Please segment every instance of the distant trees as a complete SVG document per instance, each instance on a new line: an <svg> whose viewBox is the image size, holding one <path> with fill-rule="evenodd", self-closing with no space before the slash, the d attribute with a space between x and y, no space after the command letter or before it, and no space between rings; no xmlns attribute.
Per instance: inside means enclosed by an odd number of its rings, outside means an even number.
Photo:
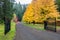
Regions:
<svg viewBox="0 0 60 40"><path fill-rule="evenodd" d="M58 5L58 10L60 13L60 0L56 0L56 4Z"/></svg>
<svg viewBox="0 0 60 40"><path fill-rule="evenodd" d="M26 6L24 5L19 4L21 3L17 4L17 2L14 7L15 11L16 14L19 21L21 21L26 8Z"/></svg>
<svg viewBox="0 0 60 40"><path fill-rule="evenodd" d="M57 9L57 6L55 4L55 0L33 0L32 2L27 8L24 14L23 19L24 22L31 23L36 22L34 23L42 22L48 18L52 18L57 17L59 13L56 9Z"/></svg>

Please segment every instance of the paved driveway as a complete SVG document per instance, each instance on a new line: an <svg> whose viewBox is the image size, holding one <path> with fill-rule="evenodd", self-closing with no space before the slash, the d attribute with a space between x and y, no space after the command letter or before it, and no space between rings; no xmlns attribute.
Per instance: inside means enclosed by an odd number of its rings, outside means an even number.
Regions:
<svg viewBox="0 0 60 40"><path fill-rule="evenodd" d="M16 28L16 35L14 39L15 40L60 40L60 35L53 32L44 31L38 30L25 26L21 23L17 23Z"/></svg>

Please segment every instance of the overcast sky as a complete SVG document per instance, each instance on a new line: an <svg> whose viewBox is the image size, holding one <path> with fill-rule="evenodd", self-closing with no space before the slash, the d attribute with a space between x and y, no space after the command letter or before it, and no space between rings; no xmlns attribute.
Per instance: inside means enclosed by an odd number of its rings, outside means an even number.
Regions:
<svg viewBox="0 0 60 40"><path fill-rule="evenodd" d="M31 3L32 0L15 0L18 4L20 2L22 4L27 4Z"/></svg>

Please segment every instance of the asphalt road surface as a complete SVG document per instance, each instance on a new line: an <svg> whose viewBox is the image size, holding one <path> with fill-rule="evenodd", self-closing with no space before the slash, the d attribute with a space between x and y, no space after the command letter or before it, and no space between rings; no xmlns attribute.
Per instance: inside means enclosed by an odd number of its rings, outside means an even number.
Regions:
<svg viewBox="0 0 60 40"><path fill-rule="evenodd" d="M21 23L17 23L16 28L16 34L14 40L60 40L60 34L59 34L52 32L46 31L36 30L36 29L25 26Z"/></svg>

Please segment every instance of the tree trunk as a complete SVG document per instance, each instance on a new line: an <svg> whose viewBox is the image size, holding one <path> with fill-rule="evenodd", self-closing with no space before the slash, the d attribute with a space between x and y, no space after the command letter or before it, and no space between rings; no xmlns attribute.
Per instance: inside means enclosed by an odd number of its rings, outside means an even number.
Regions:
<svg viewBox="0 0 60 40"><path fill-rule="evenodd" d="M47 21L44 21L44 29L47 29Z"/></svg>
<svg viewBox="0 0 60 40"><path fill-rule="evenodd" d="M4 19L5 30L3 31L5 31L4 34L6 35L10 30L11 25L11 21L9 19L5 18Z"/></svg>

